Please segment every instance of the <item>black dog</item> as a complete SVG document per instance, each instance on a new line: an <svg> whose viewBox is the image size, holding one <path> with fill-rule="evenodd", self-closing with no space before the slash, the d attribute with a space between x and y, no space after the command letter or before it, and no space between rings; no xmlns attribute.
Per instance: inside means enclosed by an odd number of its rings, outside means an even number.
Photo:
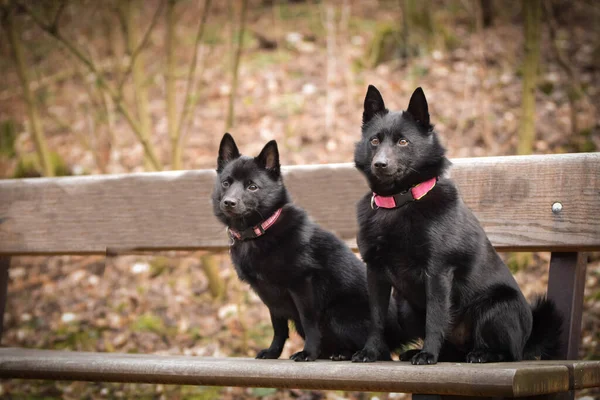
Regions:
<svg viewBox="0 0 600 400"><path fill-rule="evenodd" d="M421 88L415 89L406 112L392 112L386 109L381 95L375 87L369 85L364 104L362 138L355 149L355 165L366 177L372 191L359 201L357 209L359 226L358 243L363 260L367 263L369 293L375 306L372 311L373 328L365 348L352 357L355 362L372 362L386 345L381 337L383 319L392 286L399 303L400 318L405 336L424 339L423 348L411 357L412 364L432 364L438 361L494 362L553 357L558 350L562 319L551 302L540 298L532 308L526 301L515 280L492 246L476 218L461 200L456 186L451 180L441 177L450 164L430 122L426 98Z"/></svg>
<svg viewBox="0 0 600 400"><path fill-rule="evenodd" d="M247 282L269 308L274 334L270 347L258 353L257 358L278 358L288 337L288 320L293 320L296 329L305 340L304 350L291 356L294 361L311 361L317 358L348 359L364 346L369 333L370 318L365 266L340 239L311 222L303 210L292 204L281 177L278 151L276 141L268 142L256 158L241 156L231 135L226 133L220 144L216 184L213 195L214 214L228 227L232 241L231 256L239 278ZM395 315L390 315L387 332L392 347L398 346L401 333ZM378 359L389 359L389 352L375 355ZM390 314L398 314L392 304Z"/></svg>

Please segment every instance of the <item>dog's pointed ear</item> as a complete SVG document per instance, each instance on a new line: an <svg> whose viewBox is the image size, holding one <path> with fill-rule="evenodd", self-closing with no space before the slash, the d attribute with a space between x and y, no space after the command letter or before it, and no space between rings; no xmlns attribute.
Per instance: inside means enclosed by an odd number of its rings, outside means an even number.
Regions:
<svg viewBox="0 0 600 400"><path fill-rule="evenodd" d="M410 99L409 104L407 111L415 120L429 130L431 127L427 101L424 93L421 87L418 87L413 93Z"/></svg>
<svg viewBox="0 0 600 400"><path fill-rule="evenodd" d="M265 169L278 175L280 171L280 167L279 154L277 144L275 140L270 140L264 147L260 153L255 159L255 160L260 167Z"/></svg>
<svg viewBox="0 0 600 400"><path fill-rule="evenodd" d="M384 101L380 93L376 87L372 85L369 85L364 102L363 121L363 125L367 124L375 115L386 112Z"/></svg>
<svg viewBox="0 0 600 400"><path fill-rule="evenodd" d="M221 141L219 148L217 163L217 171L221 172L225 166L227 164L237 158L240 157L240 153L236 144L233 138L229 133L225 133Z"/></svg>

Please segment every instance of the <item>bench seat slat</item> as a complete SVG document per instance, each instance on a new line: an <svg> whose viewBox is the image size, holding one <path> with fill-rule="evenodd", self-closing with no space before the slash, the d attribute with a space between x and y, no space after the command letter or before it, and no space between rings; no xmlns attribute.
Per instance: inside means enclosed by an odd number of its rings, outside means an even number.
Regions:
<svg viewBox="0 0 600 400"><path fill-rule="evenodd" d="M413 366L408 363L392 362L381 362L370 364L356 364L349 362L318 361L313 363L298 363L288 360L258 360L243 358L212 358L112 353L101 353L3 348L0 352L0 378L11 378L176 384L221 386L263 387L397 392L476 396L532 396L596 386L600 384L600 361L570 361L487 364L482 365L443 363L431 366Z"/></svg>

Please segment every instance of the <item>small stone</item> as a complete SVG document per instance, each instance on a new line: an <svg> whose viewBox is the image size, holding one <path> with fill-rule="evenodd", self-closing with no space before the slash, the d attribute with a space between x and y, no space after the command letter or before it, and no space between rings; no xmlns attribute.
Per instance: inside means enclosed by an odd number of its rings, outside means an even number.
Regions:
<svg viewBox="0 0 600 400"><path fill-rule="evenodd" d="M131 269L131 272L135 274L138 274L149 271L150 267L148 263L142 262L138 262L134 264Z"/></svg>
<svg viewBox="0 0 600 400"><path fill-rule="evenodd" d="M227 84L222 84L219 88L219 93L221 96L225 96L229 95L231 91L231 87Z"/></svg>
<svg viewBox="0 0 600 400"><path fill-rule="evenodd" d="M302 93L305 95L312 95L312 94L316 93L317 89L315 85L311 83L307 83L303 85L302 89Z"/></svg>
<svg viewBox="0 0 600 400"><path fill-rule="evenodd" d="M338 146L334 139L330 139L326 144L326 147L327 151L332 152L336 150Z"/></svg>
<svg viewBox="0 0 600 400"><path fill-rule="evenodd" d="M365 40L362 36L356 35L351 37L351 44L355 46L360 46L364 45L365 41Z"/></svg>
<svg viewBox="0 0 600 400"><path fill-rule="evenodd" d="M85 171L84 167L80 165L77 164L72 167L72 171L74 175L82 175Z"/></svg>
<svg viewBox="0 0 600 400"><path fill-rule="evenodd" d="M128 337L128 335L124 333L120 333L114 338L112 342L115 347L121 347L127 341Z"/></svg>
<svg viewBox="0 0 600 400"><path fill-rule="evenodd" d="M27 336L27 332L25 330L21 329L20 328L17 332L17 338L19 341L23 341Z"/></svg>
<svg viewBox="0 0 600 400"><path fill-rule="evenodd" d="M303 40L303 35L300 33L296 32L289 32L286 36L286 40L288 43L295 44Z"/></svg>
<svg viewBox="0 0 600 400"><path fill-rule="evenodd" d="M218 310L218 318L220 319L224 319L228 317L235 316L237 316L238 312L238 308L237 305L233 304L229 304L222 307Z"/></svg>
<svg viewBox="0 0 600 400"><path fill-rule="evenodd" d="M86 273L84 270L76 270L70 275L70 279L75 283L77 283L82 280Z"/></svg>
<svg viewBox="0 0 600 400"><path fill-rule="evenodd" d="M23 277L26 275L26 271L25 268L21 267L18 267L14 268L9 268L9 276L11 280L15 280Z"/></svg>
<svg viewBox="0 0 600 400"><path fill-rule="evenodd" d="M63 323L69 323L75 321L77 317L77 315L73 313L69 312L62 314L61 319Z"/></svg>

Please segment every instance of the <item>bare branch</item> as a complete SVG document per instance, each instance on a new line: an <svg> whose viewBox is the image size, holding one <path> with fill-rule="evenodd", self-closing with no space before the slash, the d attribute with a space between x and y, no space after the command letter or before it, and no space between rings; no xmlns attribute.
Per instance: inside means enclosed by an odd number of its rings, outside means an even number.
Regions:
<svg viewBox="0 0 600 400"><path fill-rule="evenodd" d="M547 22L549 26L549 32L553 50L555 54L557 60L560 65L574 83L578 84L579 80L576 71L572 68L571 64L561 50L558 44L557 31L558 33L558 25L552 9L551 2L547 0L543 2L547 18Z"/></svg>
<svg viewBox="0 0 600 400"><path fill-rule="evenodd" d="M152 18L151 22L142 39L138 46L134 49L130 56L130 61L124 73L118 86L119 90L120 91L128 77L131 73L137 57L145 47L149 39L150 35L157 23L161 12L165 2L164 0L161 0Z"/></svg>
<svg viewBox="0 0 600 400"><path fill-rule="evenodd" d="M128 34L127 29L127 25L125 13L123 10L123 5L120 3L112 9L116 15L119 22L119 26L123 35L123 37L127 38ZM131 0L127 1L128 6L129 4Z"/></svg>
<svg viewBox="0 0 600 400"><path fill-rule="evenodd" d="M196 109L198 105L200 98L197 90L195 96L190 96L189 104L188 105L189 109L188 116L185 122L185 126L182 129L179 146L183 147L185 142L186 136L189 131L190 130L194 120L191 116L193 116ZM213 48L208 47L208 51L206 46L201 46L200 65L200 69L196 76L202 77L205 66L205 62L208 57L209 59L212 52Z"/></svg>
<svg viewBox="0 0 600 400"><path fill-rule="evenodd" d="M550 0L545 0L543 3L547 21L549 28L550 39L555 57L557 62L567 75L569 79L569 83L568 97L570 109L571 133L576 136L579 131L579 128L577 118L577 105L578 99L584 96L584 92L581 86L580 81L579 74L569 61L559 46L557 34L559 28L552 7Z"/></svg>
<svg viewBox="0 0 600 400"><path fill-rule="evenodd" d="M195 39L193 57L188 72L186 88L186 93L184 98L183 107L181 111L179 121L177 127L178 146L181 146L180 139L181 139L183 126L186 125L186 121L190 114L191 108L190 99L196 85L195 77L196 73L198 55L198 51L203 37L206 23L211 5L211 0L205 0L205 2L201 19Z"/></svg>
<svg viewBox="0 0 600 400"><path fill-rule="evenodd" d="M30 81L22 44L17 28L14 16L15 10L9 10L7 16L4 27L10 46L16 69L22 88L28 116L31 126L31 134L36 147L38 157L45 176L54 176L54 171L47 145L42 124L40 118L36 100L33 93L30 88Z"/></svg>
<svg viewBox="0 0 600 400"><path fill-rule="evenodd" d="M71 53L87 66L89 70L100 77L100 73L94 63L83 54L80 50L75 47L75 45L63 37L61 33L53 29L53 26L46 23L40 15L35 11L28 6L22 3L18 3L25 11L34 21L40 28L63 44Z"/></svg>
<svg viewBox="0 0 600 400"><path fill-rule="evenodd" d="M239 67L243 46L243 40L245 29L247 9L248 0L242 0L237 41L237 46L235 50L232 68L232 81L230 93L228 112L226 122L226 130L230 129L233 125L235 115L234 114L234 105L238 82L238 73Z"/></svg>
<svg viewBox="0 0 600 400"><path fill-rule="evenodd" d="M78 59L96 76L99 86L105 90L110 95L119 111L127 121L137 137L151 161L154 168L160 170L161 166L159 161L155 154L154 149L150 142L142 134L142 129L139 123L124 105L121 91L116 91L108 84L103 75L92 60L87 57L70 41L66 38L58 31L52 29L52 26L48 25L38 13L25 4L19 3L20 5L41 29L57 40Z"/></svg>
<svg viewBox="0 0 600 400"><path fill-rule="evenodd" d="M524 43L525 55L523 66L523 78L522 111L520 123L518 144L517 149L518 154L529 154L532 152L536 136L535 125L535 94L538 77L540 54L541 24L542 0L528 0L522 2L523 13L524 17L524 33L525 39Z"/></svg>
<svg viewBox="0 0 600 400"><path fill-rule="evenodd" d="M166 75L166 101L167 121L168 135L171 141L173 151L176 147L176 123L176 104L175 67L176 69L175 60L175 0L168 0L166 15ZM178 169L175 165L175 160L172 161L171 169ZM172 155L176 154L173 152Z"/></svg>
<svg viewBox="0 0 600 400"><path fill-rule="evenodd" d="M52 22L52 27L54 30L58 30L60 19L65 8L66 8L67 0L63 0L59 5L58 9L56 12L53 23Z"/></svg>

